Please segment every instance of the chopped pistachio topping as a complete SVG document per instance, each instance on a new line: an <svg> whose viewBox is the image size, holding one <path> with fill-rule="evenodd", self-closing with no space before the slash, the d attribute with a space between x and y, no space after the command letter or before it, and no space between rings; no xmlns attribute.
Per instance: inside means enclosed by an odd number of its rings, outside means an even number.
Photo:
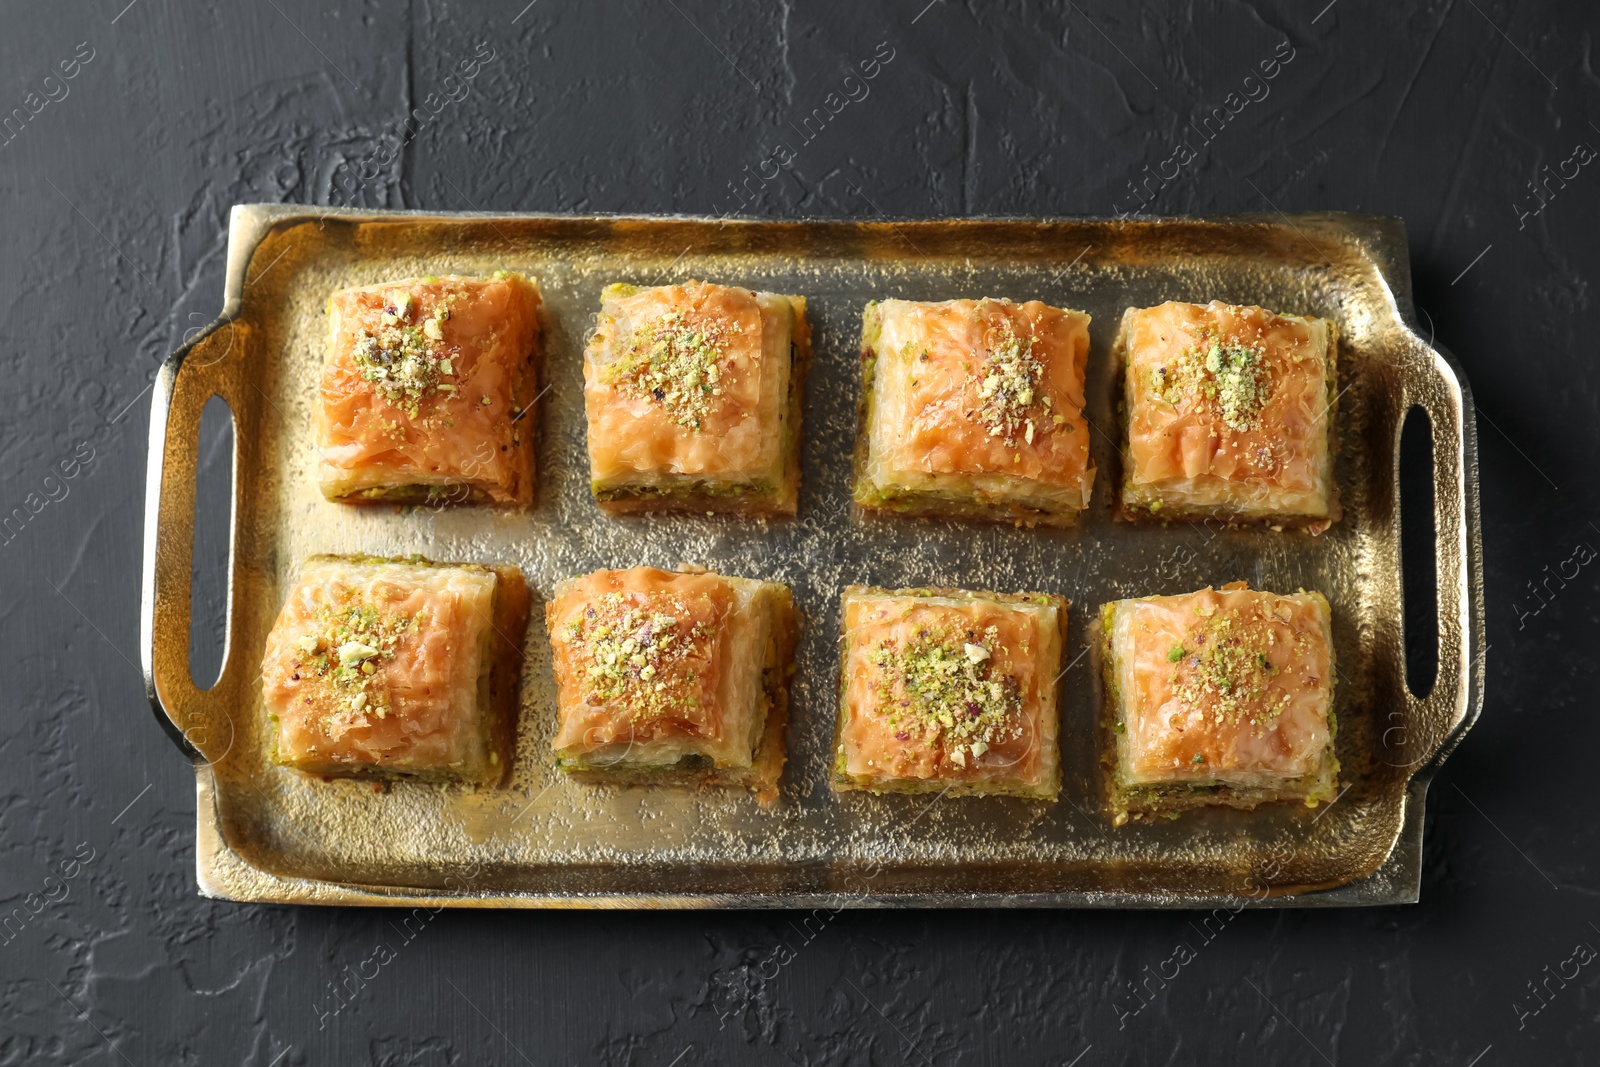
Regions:
<svg viewBox="0 0 1600 1067"><path fill-rule="evenodd" d="M443 381L454 374L453 356L459 354L459 346L445 345L443 324L451 317L449 297L436 305L432 313L418 321L416 302L409 292L397 291L386 292L380 327L375 330L362 330L354 342L353 361L364 379L375 384L388 400L404 408L414 419L419 413L419 402L434 392L453 393L456 387Z"/></svg>
<svg viewBox="0 0 1600 1067"><path fill-rule="evenodd" d="M890 727L900 741L916 739L927 745L944 744L949 761L962 768L995 745L1020 737L1020 681L1000 667L995 657L999 635L993 625L981 631L939 627L919 629L909 641L884 640L867 653L867 661L880 670L876 691Z"/></svg>
<svg viewBox="0 0 1600 1067"><path fill-rule="evenodd" d="M354 640L345 642L338 647L338 655L341 666L345 667L362 664L367 660L379 654L379 648Z"/></svg>
<svg viewBox="0 0 1600 1067"><path fill-rule="evenodd" d="M697 708L701 663L705 660L712 631L709 625L688 623L689 606L681 602L640 606L619 593L609 593L592 603L565 627L566 642L575 650L588 705L624 704L635 723L670 717Z"/></svg>
<svg viewBox="0 0 1600 1067"><path fill-rule="evenodd" d="M676 308L643 324L627 339L622 355L603 370L603 380L628 396L649 400L659 405L677 424L698 432L730 380L733 361L726 356L729 339L742 331L738 323L724 319L701 317L691 319Z"/></svg>
<svg viewBox="0 0 1600 1067"><path fill-rule="evenodd" d="M1053 427L1061 423L1048 412L1048 397L1044 398L1044 409L1035 410L1043 375L1043 365L1034 353L1037 337L1020 338L1007 319L987 331L985 357L968 375L976 382L980 403L978 417L991 437L1001 437L1008 447L1016 447L1019 436L1031 446L1037 432L1047 425Z"/></svg>
<svg viewBox="0 0 1600 1067"><path fill-rule="evenodd" d="M342 604L322 604L312 616L315 632L304 634L293 643L305 658L295 663L296 672L310 673L330 696L333 709L321 722L331 739L336 741L350 730L369 725L368 713L384 719L393 705L378 673L395 656L398 645L407 635L417 632L426 621L425 613L384 612L370 604L346 602Z"/></svg>
<svg viewBox="0 0 1600 1067"><path fill-rule="evenodd" d="M1277 671L1266 651L1276 644L1276 634L1267 618L1249 609L1199 612L1199 620L1190 627L1184 645L1176 646L1167 656L1175 665L1172 677L1175 695L1188 705L1210 716L1216 723L1247 721L1259 726L1269 726L1290 703L1289 692L1274 683Z"/></svg>
<svg viewBox="0 0 1600 1067"><path fill-rule="evenodd" d="M1213 414L1232 430L1243 433L1258 428L1260 414L1270 396L1271 386L1270 372L1261 347L1232 342L1225 344L1202 336L1200 343L1184 349L1175 360L1150 371L1150 385L1157 395L1168 404L1190 406Z"/></svg>

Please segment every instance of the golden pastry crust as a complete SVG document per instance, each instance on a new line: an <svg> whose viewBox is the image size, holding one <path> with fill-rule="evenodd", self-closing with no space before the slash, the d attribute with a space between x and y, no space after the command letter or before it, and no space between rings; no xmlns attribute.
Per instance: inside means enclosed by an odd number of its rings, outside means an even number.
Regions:
<svg viewBox="0 0 1600 1067"><path fill-rule="evenodd" d="M1178 596L1155 596L1104 604L1096 636L1108 698L1109 797L1115 820L1215 804L1249 808L1268 801L1299 800L1311 806L1333 798L1337 786L1332 699L1334 679L1330 608L1319 593L1277 594L1250 590L1243 582Z"/></svg>
<svg viewBox="0 0 1600 1067"><path fill-rule="evenodd" d="M1337 325L1330 320L1278 314L1256 307L1213 303L1205 306L1175 302L1125 312L1114 348L1123 367L1125 437L1123 456L1122 517L1135 519L1220 518L1228 521L1304 525L1319 533L1339 517L1333 475L1332 425L1336 392Z"/></svg>
<svg viewBox="0 0 1600 1067"><path fill-rule="evenodd" d="M1067 612L1066 600L1042 594L1000 594L949 589L886 590L851 586L844 592L840 708L836 737L833 786L836 791L945 792L954 795L1007 795L1053 800L1059 792L1058 687Z"/></svg>
<svg viewBox="0 0 1600 1067"><path fill-rule="evenodd" d="M540 297L536 285L519 275L498 272L493 278L447 277L404 280L343 290L329 298L330 341L313 418L320 455L319 486L327 499L351 503L530 503L533 495L533 400L537 389L534 351L538 341Z"/></svg>
<svg viewBox="0 0 1600 1067"><path fill-rule="evenodd" d="M275 728L274 761L302 772L324 776L418 776L439 780L493 782L507 770L521 645L514 640L526 625L528 594L520 573L514 567L432 563L420 557L397 559L322 556L309 558L267 638L262 667L263 703Z"/></svg>
<svg viewBox="0 0 1600 1067"><path fill-rule="evenodd" d="M855 502L868 511L1063 525L1072 523L1089 499L1095 475L1083 407L1090 316L1033 302L986 299L930 303L890 300L868 304L863 321L863 415L856 456Z"/></svg>
<svg viewBox="0 0 1600 1067"><path fill-rule="evenodd" d="M604 289L595 332L585 352L585 399L592 489L600 506L613 513L646 510L709 510L780 515L795 513L798 498L800 405L810 346L804 299L694 281L649 289L615 284Z"/></svg>
<svg viewBox="0 0 1600 1067"><path fill-rule="evenodd" d="M561 583L546 610L558 691L559 728L553 743L561 769L579 779L624 784L745 786L765 802L775 799L783 762L783 735L797 619L786 585L701 573L677 573L641 567L618 571L601 571Z"/></svg>

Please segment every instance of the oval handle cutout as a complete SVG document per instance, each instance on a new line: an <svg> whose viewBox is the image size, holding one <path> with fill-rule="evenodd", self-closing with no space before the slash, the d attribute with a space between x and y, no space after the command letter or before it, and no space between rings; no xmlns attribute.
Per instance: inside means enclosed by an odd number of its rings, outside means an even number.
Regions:
<svg viewBox="0 0 1600 1067"><path fill-rule="evenodd" d="M1432 692L1437 678L1439 654L1434 463L1431 420L1423 408L1413 405L1406 414L1400 440L1399 465L1401 577L1403 586L1403 625L1407 689L1420 700Z"/></svg>
<svg viewBox="0 0 1600 1067"><path fill-rule="evenodd" d="M189 671L195 686L207 691L219 681L226 649L229 574L231 567L231 547L235 445L234 418L229 404L215 394L207 400L201 414L196 468L195 507L190 594Z"/></svg>

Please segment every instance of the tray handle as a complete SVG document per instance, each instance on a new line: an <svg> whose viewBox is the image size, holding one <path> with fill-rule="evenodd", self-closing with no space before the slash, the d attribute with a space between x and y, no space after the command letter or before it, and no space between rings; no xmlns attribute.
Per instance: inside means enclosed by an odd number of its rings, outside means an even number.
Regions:
<svg viewBox="0 0 1600 1067"><path fill-rule="evenodd" d="M249 346L249 327L226 314L164 363L154 384L150 436L150 460L147 479L143 581L141 612L141 653L147 693L157 718L185 755L196 762L217 763L231 750L234 734L230 710L235 704L242 666L232 636L238 586L233 570L241 513L239 468L246 460L246 443L254 439L255 406L239 373ZM216 683L206 691L194 684L189 668L192 564L200 422L203 407L213 395L223 398L232 412L235 431L228 578L227 629L222 668Z"/></svg>
<svg viewBox="0 0 1600 1067"><path fill-rule="evenodd" d="M1433 687L1426 697L1416 697L1406 685L1404 723L1386 723L1382 743L1385 762L1420 769L1423 779L1446 758L1481 713L1485 672L1484 609L1475 410L1465 376L1449 351L1411 334L1412 357L1403 394L1405 404L1394 433L1395 471L1398 476L1400 434L1406 412L1414 405L1426 413L1431 429L1435 574L1438 633L1438 669ZM1398 663L1405 664L1404 638L1402 634ZM1416 728L1427 723L1426 736Z"/></svg>

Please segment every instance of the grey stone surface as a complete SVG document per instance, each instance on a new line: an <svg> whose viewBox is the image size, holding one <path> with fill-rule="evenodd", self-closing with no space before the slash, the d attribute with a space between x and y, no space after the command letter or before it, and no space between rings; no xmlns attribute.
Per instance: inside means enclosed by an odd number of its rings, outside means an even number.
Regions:
<svg viewBox="0 0 1600 1067"><path fill-rule="evenodd" d="M1595 820L1597 600L1595 469L1600 393L1591 337L1600 175L1574 161L1575 145L1600 146L1594 5L1556 2L1034 3L595 1L235 4L99 1L10 6L0 38L0 276L0 515L26 514L0 537L0 915L24 914L0 935L0 1065L21 1064L1017 1064L1592 1064L1600 1061L1600 940ZM1407 219L1423 323L1463 359L1478 398L1489 609L1488 700L1482 721L1433 786L1423 899L1416 907L1325 913L1242 913L1207 942L1188 913L841 913L818 929L794 914L439 913L408 941L387 912L244 906L200 900L193 887L193 774L149 716L137 667L137 602L150 378L161 359L219 309L227 207L240 200L550 211L710 212L841 217L1108 213L1137 206L1128 183L1164 166L1189 119L1220 105L1238 112L1148 205L1158 213L1356 208ZM395 125L480 48L494 52L468 90L408 141ZM729 185L765 170L780 140L797 152L740 204ZM845 75L876 54L883 64L864 98ZM817 107L838 109L808 143L794 131ZM349 196L347 180L367 158L390 160ZM201 529L200 555L222 555L216 521ZM1277 53L1276 78L1247 83Z"/></svg>

